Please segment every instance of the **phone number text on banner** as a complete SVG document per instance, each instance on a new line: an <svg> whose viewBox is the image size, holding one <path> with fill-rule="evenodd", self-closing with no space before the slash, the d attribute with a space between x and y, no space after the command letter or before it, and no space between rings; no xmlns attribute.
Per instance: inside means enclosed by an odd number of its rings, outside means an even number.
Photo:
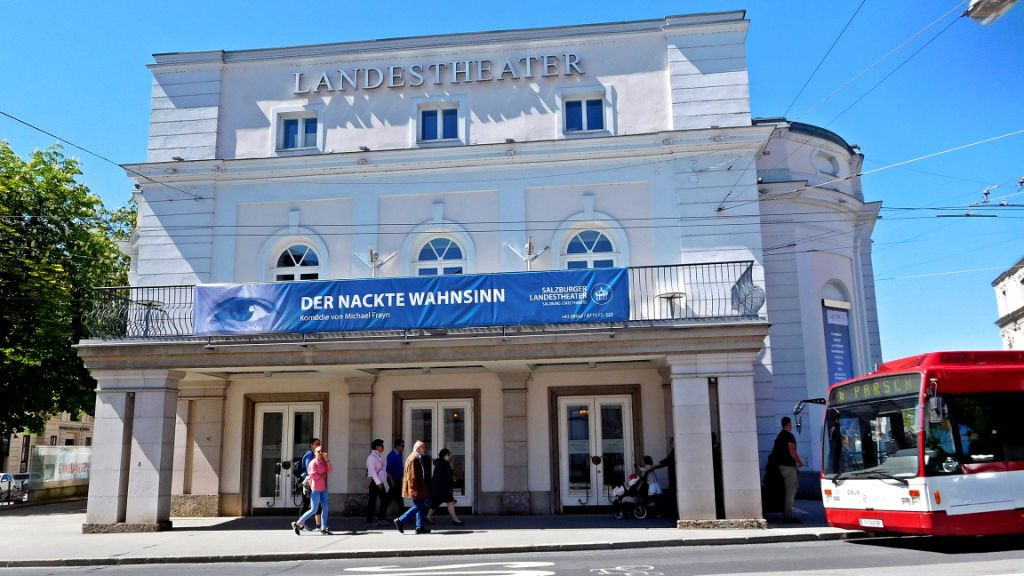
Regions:
<svg viewBox="0 0 1024 576"><path fill-rule="evenodd" d="M429 328L603 322L621 322L629 319L628 269L623 268L541 272L251 284L216 284L195 286L194 334L203 336L266 333L301 333Z"/></svg>

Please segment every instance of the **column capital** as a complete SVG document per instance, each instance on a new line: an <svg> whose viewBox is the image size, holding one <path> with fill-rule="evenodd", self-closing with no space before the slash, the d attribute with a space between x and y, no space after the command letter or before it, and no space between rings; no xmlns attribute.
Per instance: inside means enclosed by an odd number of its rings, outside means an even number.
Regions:
<svg viewBox="0 0 1024 576"><path fill-rule="evenodd" d="M152 369L142 370L134 369L130 370L91 370L91 375L97 382L97 391L122 391L127 392L139 390L147 390L166 389L177 390L186 375L185 371Z"/></svg>
<svg viewBox="0 0 1024 576"><path fill-rule="evenodd" d="M355 376L353 377L345 377L345 381L349 388L349 396L358 395L373 395L373 388L376 381L376 377L370 376Z"/></svg>
<svg viewBox="0 0 1024 576"><path fill-rule="evenodd" d="M671 375L672 377L670 366L666 365L662 365L657 367L657 371L662 382L662 387L671 387Z"/></svg>
<svg viewBox="0 0 1024 576"><path fill-rule="evenodd" d="M502 384L502 391L525 390L532 373L529 371L514 371L508 372L503 371L499 372L495 372Z"/></svg>
<svg viewBox="0 0 1024 576"><path fill-rule="evenodd" d="M728 353L705 353L689 355L672 355L666 357L671 377L698 377L732 375L753 375L753 364L757 357L755 353L742 353L730 352Z"/></svg>

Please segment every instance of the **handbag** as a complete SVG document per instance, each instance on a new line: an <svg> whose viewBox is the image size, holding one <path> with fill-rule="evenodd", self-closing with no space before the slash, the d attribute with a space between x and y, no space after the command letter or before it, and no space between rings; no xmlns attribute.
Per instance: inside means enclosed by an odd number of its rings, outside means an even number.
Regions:
<svg viewBox="0 0 1024 576"><path fill-rule="evenodd" d="M309 497L311 492L311 488L310 484L311 478L307 475L302 481L302 492L304 497Z"/></svg>

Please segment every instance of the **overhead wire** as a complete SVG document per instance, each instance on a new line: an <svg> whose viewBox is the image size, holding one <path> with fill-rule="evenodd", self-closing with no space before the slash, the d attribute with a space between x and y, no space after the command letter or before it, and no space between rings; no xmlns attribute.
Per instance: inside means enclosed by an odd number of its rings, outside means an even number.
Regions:
<svg viewBox="0 0 1024 576"><path fill-rule="evenodd" d="M787 198L804 191L814 189L820 189L829 185L880 172L912 163L940 156L954 152L1006 138L1024 134L1024 129L1019 129L1004 134L953 147L884 166L870 170L865 170L846 176L829 180L818 184L800 187L795 189L770 196L737 203L724 209L729 209L756 202Z"/></svg>
<svg viewBox="0 0 1024 576"><path fill-rule="evenodd" d="M145 180L155 184L161 185L184 194L198 200L200 197L190 192L165 183L160 182L146 175L134 170L125 167L117 163L105 156L82 146L20 118L6 112L0 110L1 115L32 129L58 140L101 160L124 170Z"/></svg>
<svg viewBox="0 0 1024 576"><path fill-rule="evenodd" d="M912 59L920 53L956 23L959 21L959 18L949 21L949 24L912 53L892 70L856 99L833 118L822 126L827 127L844 115L851 109L897 72Z"/></svg>
<svg viewBox="0 0 1024 576"><path fill-rule="evenodd" d="M797 93L783 114L783 117L787 116L790 111L821 67L845 33L867 0L862 0L825 53L818 62L809 76Z"/></svg>
<svg viewBox="0 0 1024 576"><path fill-rule="evenodd" d="M951 14L957 11L965 4L967 4L967 0L962 0L952 8L923 28L909 37L887 53L862 70L857 73L851 78L819 100L815 102L799 113L795 115L795 118L800 118L806 116L818 106L829 100L852 84L880 64L898 52L905 46L932 28Z"/></svg>

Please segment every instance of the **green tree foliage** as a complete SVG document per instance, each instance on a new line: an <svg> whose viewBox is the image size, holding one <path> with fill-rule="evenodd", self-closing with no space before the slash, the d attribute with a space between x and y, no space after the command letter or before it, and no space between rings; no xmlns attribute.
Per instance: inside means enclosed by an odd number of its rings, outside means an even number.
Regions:
<svg viewBox="0 0 1024 576"><path fill-rule="evenodd" d="M82 322L93 297L94 286L126 285L127 260L116 247L115 236L123 236L134 207L129 206L112 215L106 211L99 198L75 180L81 173L77 160L65 158L59 146L33 153L27 161L19 157L5 141L0 141L0 434L6 435L24 429L39 430L50 415L63 411L93 411L95 383L72 346L89 335Z"/></svg>

